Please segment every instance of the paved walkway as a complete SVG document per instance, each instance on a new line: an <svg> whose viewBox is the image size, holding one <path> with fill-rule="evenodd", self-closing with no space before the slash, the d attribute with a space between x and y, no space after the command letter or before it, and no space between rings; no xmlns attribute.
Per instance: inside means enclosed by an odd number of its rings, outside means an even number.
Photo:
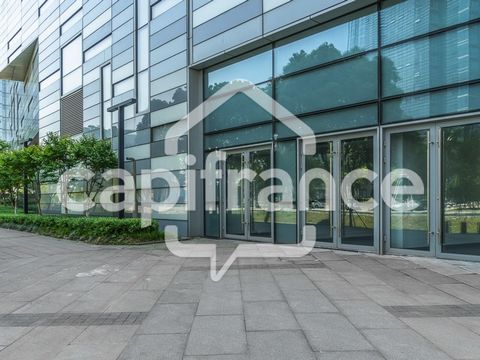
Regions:
<svg viewBox="0 0 480 360"><path fill-rule="evenodd" d="M99 247L0 229L0 359L62 359L214 359L221 360L260 359L264 360L325 359L426 359L480 359L480 264L413 258L389 257L319 250L300 260L276 259L240 259L220 283L209 281L207 259L178 259L169 254L162 245L131 248ZM221 252L224 256L234 249L235 242L223 240Z"/></svg>

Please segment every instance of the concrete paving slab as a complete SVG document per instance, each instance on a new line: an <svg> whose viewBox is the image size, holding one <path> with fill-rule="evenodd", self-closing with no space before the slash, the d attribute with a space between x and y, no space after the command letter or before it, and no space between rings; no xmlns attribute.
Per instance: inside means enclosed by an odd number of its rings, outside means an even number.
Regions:
<svg viewBox="0 0 480 360"><path fill-rule="evenodd" d="M274 330L295 330L300 328L291 310L286 302L245 302L244 305L246 327L247 331Z"/></svg>
<svg viewBox="0 0 480 360"><path fill-rule="evenodd" d="M461 325L447 318L409 318L404 320L409 326L426 338L453 358L458 359L478 359L480 355L480 336Z"/></svg>
<svg viewBox="0 0 480 360"><path fill-rule="evenodd" d="M247 350L245 327L242 316L234 315L225 315L223 316L197 316L194 321L190 334L185 352L186 355L216 355L239 354L245 353Z"/></svg>
<svg viewBox="0 0 480 360"><path fill-rule="evenodd" d="M178 360L182 359L186 342L187 336L186 334L159 334L155 335L135 335L130 342L118 358L118 360L156 360L161 359Z"/></svg>
<svg viewBox="0 0 480 360"><path fill-rule="evenodd" d="M373 348L362 335L345 317L339 314L296 314L296 317L301 327L304 331L308 340L314 351L345 351L368 350L373 350Z"/></svg>
<svg viewBox="0 0 480 360"><path fill-rule="evenodd" d="M386 359L405 360L409 360L413 359L418 360L444 360L451 359L447 354L439 349L433 344L417 333L413 330L409 329L372 329L368 330L363 330L363 332L367 338L382 354Z"/></svg>
<svg viewBox="0 0 480 360"><path fill-rule="evenodd" d="M247 332L247 343L248 341L250 359L255 360L304 360L315 359L315 356L305 337L301 331L261 331L259 332Z"/></svg>
<svg viewBox="0 0 480 360"><path fill-rule="evenodd" d="M212 293L203 293L201 296L200 301L198 306L197 315L238 315L243 313L242 295L240 291L235 292L228 292L220 293L216 292Z"/></svg>

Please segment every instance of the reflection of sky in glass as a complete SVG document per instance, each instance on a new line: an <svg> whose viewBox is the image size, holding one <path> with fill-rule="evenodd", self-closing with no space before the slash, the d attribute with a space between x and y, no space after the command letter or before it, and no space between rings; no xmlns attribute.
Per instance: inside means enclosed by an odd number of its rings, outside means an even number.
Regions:
<svg viewBox="0 0 480 360"><path fill-rule="evenodd" d="M255 84L257 84L265 81L271 79L272 75L272 52L269 50L236 63L229 65L217 70L208 73L208 84L212 85L239 79L247 80Z"/></svg>

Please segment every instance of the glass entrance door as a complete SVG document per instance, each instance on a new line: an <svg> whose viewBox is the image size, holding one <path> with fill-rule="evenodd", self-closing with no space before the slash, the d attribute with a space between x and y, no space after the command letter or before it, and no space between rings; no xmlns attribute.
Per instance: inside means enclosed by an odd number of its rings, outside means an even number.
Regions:
<svg viewBox="0 0 480 360"><path fill-rule="evenodd" d="M378 249L378 209L371 205L375 202L379 202L378 179L368 178L369 172L377 172L378 166L376 159L375 145L377 138L376 134L366 134L333 138L325 140L319 139L316 144L315 155L304 155L303 160L303 174L306 180L304 184L305 188L299 191L306 191L308 201L305 202L305 210L300 212L304 224L315 226L317 244L321 247L329 247L346 249L371 250Z"/></svg>
<svg viewBox="0 0 480 360"><path fill-rule="evenodd" d="M386 174L399 169L407 169L416 173L423 183L425 188L423 194L397 194L392 190L393 206L385 207L385 234L387 238L387 251L391 253L414 253L449 258L478 260L480 253L480 153L477 148L480 143L480 123L459 123L451 125L441 123L396 130L391 130L386 133ZM393 185L410 185L408 178L397 179L397 184L393 181Z"/></svg>
<svg viewBox="0 0 480 360"><path fill-rule="evenodd" d="M252 240L270 242L272 241L272 233L273 215L272 210L267 202L260 196L262 191L271 185L271 175L265 180L267 172L272 170L272 156L271 147L266 148L246 149L227 154L225 168L224 204L225 209L224 214L225 229L224 233L226 237L245 240Z"/></svg>
<svg viewBox="0 0 480 360"><path fill-rule="evenodd" d="M480 253L480 152L478 148L480 141L480 123L469 123L441 127L437 133L440 139L440 166L441 170L439 178L439 214L438 219L440 234L436 252L443 257L456 258L471 258L477 260Z"/></svg>
<svg viewBox="0 0 480 360"><path fill-rule="evenodd" d="M414 127L411 128L387 132L386 137L385 155L386 183L391 184L389 188L384 190L384 198L391 199L385 205L385 231L387 251L391 253L434 254L436 233L435 218L435 190L436 186L431 175L435 171L436 143L435 139L436 135L435 127ZM401 187L412 186L412 173L417 176L423 186L423 193L414 194L410 191L403 191Z"/></svg>

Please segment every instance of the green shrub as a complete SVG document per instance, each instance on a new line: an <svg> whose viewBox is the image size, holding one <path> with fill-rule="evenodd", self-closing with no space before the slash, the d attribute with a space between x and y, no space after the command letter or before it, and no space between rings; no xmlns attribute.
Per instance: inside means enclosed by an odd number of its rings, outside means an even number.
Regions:
<svg viewBox="0 0 480 360"><path fill-rule="evenodd" d="M153 222L150 227L142 228L140 219L95 218L87 217L59 216L52 216L0 214L0 227L17 230L24 231L60 238L81 241L93 244L122 245L134 244L163 241L163 233L159 231L158 224Z"/></svg>

